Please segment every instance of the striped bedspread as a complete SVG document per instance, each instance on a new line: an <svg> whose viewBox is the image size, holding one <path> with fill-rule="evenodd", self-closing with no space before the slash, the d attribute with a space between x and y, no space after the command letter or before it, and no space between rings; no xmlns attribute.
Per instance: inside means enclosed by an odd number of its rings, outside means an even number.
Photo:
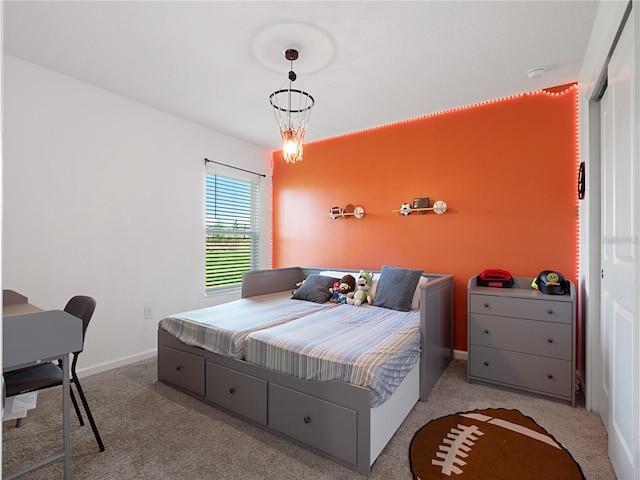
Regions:
<svg viewBox="0 0 640 480"><path fill-rule="evenodd" d="M314 313L285 324L251 333L246 340L246 361L303 379L315 381L338 380L370 388L370 405L374 407L381 404L391 396L409 371L420 361L420 311L401 312L374 306L355 306L342 304L333 309Z"/></svg>
<svg viewBox="0 0 640 480"><path fill-rule="evenodd" d="M242 360L245 355L245 340L247 335L258 330L281 324L293 320L310 313L334 308L337 304L329 303L319 304L307 301L292 300L290 291L245 298L219 305L172 315L159 321L159 328L166 331L185 344L200 347L212 352Z"/></svg>

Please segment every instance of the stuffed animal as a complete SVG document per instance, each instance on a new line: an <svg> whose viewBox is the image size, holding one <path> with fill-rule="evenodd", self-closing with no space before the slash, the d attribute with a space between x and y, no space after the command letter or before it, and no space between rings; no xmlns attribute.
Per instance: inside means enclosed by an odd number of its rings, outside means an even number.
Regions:
<svg viewBox="0 0 640 480"><path fill-rule="evenodd" d="M354 293L349 294L349 298L347 299L347 303L358 306L367 303L372 304L372 295L368 292L372 289L372 284L373 274L361 270L358 279L356 283L356 289Z"/></svg>
<svg viewBox="0 0 640 480"><path fill-rule="evenodd" d="M295 284L295 290L294 288L291 292L292 295L295 295L296 291L301 287L305 280L303 279Z"/></svg>
<svg viewBox="0 0 640 480"><path fill-rule="evenodd" d="M341 278L340 282L339 289L338 303L347 303L348 295L354 291L356 283L356 279L352 275L348 274Z"/></svg>
<svg viewBox="0 0 640 480"><path fill-rule="evenodd" d="M331 294L329 301L333 303L337 303L338 302L339 294L339 290L340 282L336 281L335 283L334 281L333 287L329 288L329 290Z"/></svg>

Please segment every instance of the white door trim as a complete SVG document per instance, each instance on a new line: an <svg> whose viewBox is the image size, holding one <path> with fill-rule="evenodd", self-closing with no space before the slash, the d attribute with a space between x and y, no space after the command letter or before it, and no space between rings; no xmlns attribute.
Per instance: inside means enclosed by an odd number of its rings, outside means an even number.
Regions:
<svg viewBox="0 0 640 480"><path fill-rule="evenodd" d="M600 108L593 102L598 98L602 85L601 80L606 73L608 60L627 10L628 2L600 2L594 25L579 78L579 146L581 159L585 161L587 185L585 199L580 202L579 211L580 247L579 270L579 284L580 302L579 315L586 339L584 356L585 360L585 397L587 409L600 412L602 404L594 388L602 383L602 366L600 360L600 262L601 232L600 228L601 210L600 179ZM633 20L638 22L639 2L635 0Z"/></svg>

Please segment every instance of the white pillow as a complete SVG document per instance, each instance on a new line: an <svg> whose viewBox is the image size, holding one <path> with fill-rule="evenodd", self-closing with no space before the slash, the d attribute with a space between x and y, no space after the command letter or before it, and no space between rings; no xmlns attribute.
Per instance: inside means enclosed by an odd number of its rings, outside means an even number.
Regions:
<svg viewBox="0 0 640 480"><path fill-rule="evenodd" d="M327 276L340 279L341 278L348 273L352 275L353 275L355 279L358 275L350 272L342 272L338 271L326 270L327 271L322 271L318 274L322 276Z"/></svg>
<svg viewBox="0 0 640 480"><path fill-rule="evenodd" d="M426 285L428 281L428 277L421 276L416 287L412 300L411 307L412 311L420 308L420 300L421 296L420 287Z"/></svg>

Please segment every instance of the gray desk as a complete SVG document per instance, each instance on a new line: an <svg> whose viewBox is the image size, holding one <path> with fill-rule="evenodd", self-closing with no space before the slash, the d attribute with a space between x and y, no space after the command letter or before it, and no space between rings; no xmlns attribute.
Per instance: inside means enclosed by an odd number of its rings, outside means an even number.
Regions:
<svg viewBox="0 0 640 480"><path fill-rule="evenodd" d="M27 298L13 291L5 290L3 294L3 373L48 361L62 360L63 382L63 435L64 451L4 478L11 480L31 471L64 458L64 479L69 480L71 475L70 447L69 406L70 401L69 354L83 349L82 322L79 318L60 310L43 311L37 307L28 303Z"/></svg>

